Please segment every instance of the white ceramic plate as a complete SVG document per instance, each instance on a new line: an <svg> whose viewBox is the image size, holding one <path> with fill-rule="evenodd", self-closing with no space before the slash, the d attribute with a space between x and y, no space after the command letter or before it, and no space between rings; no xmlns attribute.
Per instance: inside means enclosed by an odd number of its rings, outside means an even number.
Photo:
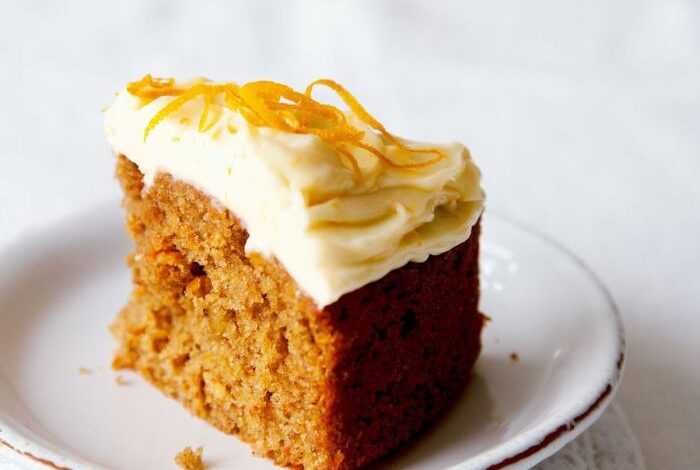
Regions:
<svg viewBox="0 0 700 470"><path fill-rule="evenodd" d="M173 456L185 446L204 446L205 460L210 469L275 469L269 460L253 457L246 445L196 419L134 374L113 372L109 366L114 344L106 328L127 298L130 280L123 261L129 245L122 228L122 215L115 205L98 208L3 250L0 257L0 467L16 469L174 469ZM385 469L466 469L527 468L549 456L593 423L611 400L621 375L624 343L619 319L609 294L583 263L549 239L489 214L485 218L482 258L483 290L482 310L492 318L485 331L483 351L470 387L451 410L412 444L373 467ZM117 374L127 382L122 386L115 382ZM90 370L90 374L79 373L80 366Z"/></svg>

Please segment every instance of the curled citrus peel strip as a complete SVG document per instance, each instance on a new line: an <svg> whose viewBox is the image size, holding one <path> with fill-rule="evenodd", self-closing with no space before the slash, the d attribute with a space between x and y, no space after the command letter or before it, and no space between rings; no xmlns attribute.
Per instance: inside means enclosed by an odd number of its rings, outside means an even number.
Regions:
<svg viewBox="0 0 700 470"><path fill-rule="evenodd" d="M205 100L204 108L199 121L198 125L198 129L200 132L204 132L208 129L206 127L209 110L213 97L211 93L204 93L204 102Z"/></svg>
<svg viewBox="0 0 700 470"><path fill-rule="evenodd" d="M353 171L353 177L356 182L360 182L362 174L358 164L357 160L352 153L342 146L336 146L336 150L350 162L351 167Z"/></svg>
<svg viewBox="0 0 700 470"><path fill-rule="evenodd" d="M389 163L393 166L401 168L418 168L432 164L437 162L444 157L443 152L436 148L417 148L409 147L398 139L392 134L386 130L384 126L370 114L366 110L352 94L335 81L328 79L319 79L308 85L304 93L310 97L313 91L316 86L326 86L335 92L357 117L383 136L387 140L398 147L402 149L416 153L421 153L436 154L435 158L417 163L403 164ZM390 161L384 156L385 163ZM360 146L368 150L367 146Z"/></svg>
<svg viewBox="0 0 700 470"><path fill-rule="evenodd" d="M360 181L362 174L358 161L349 148L354 147L369 152L386 165L401 169L416 169L436 163L445 156L438 148L414 148L406 145L393 135L360 104L355 97L333 80L322 79L312 82L302 94L286 85L270 81L255 81L239 86L233 83L218 84L201 82L182 88L176 86L174 79L153 78L149 73L140 80L127 84L127 91L147 102L162 96L174 96L172 100L154 115L144 130L144 142L148 137L150 132L166 118L191 100L198 98L204 100L204 106L198 125L200 131L205 132L213 127L218 118L210 119L211 105L218 100L227 107L240 113L243 118L253 126L266 127L293 133L314 135L335 148L341 157L352 170L355 181ZM409 163L398 163L391 160L385 153L363 141L365 133L349 123L344 112L334 106L318 102L311 97L316 86L330 87L358 118L383 137L386 141L408 152L436 155L432 159Z"/></svg>
<svg viewBox="0 0 700 470"><path fill-rule="evenodd" d="M162 96L173 96L177 95L182 91L175 87L175 80L172 78L162 79L164 78L153 78L150 74L146 74L140 81L132 82L127 85L127 91L132 94L138 96L147 101L151 101Z"/></svg>

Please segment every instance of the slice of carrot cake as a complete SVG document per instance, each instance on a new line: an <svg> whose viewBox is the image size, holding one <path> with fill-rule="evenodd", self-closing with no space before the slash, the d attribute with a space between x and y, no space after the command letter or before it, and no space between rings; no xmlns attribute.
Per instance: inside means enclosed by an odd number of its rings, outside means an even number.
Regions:
<svg viewBox="0 0 700 470"><path fill-rule="evenodd" d="M440 145L412 143L391 134L342 87L331 80L317 80L302 93L276 82L216 83L201 79L184 82L147 77L127 85L104 114L106 135L117 157L117 176L123 188L127 230L136 245L128 260L133 279L133 293L111 328L120 345L114 360L115 368L133 368L168 395L180 400L190 411L228 433L234 433L279 464L303 469L354 469L380 457L421 430L464 386L479 352L483 318L478 311L479 222L484 200L479 173L466 148L458 143ZM318 88L331 89L348 110L317 100Z"/></svg>

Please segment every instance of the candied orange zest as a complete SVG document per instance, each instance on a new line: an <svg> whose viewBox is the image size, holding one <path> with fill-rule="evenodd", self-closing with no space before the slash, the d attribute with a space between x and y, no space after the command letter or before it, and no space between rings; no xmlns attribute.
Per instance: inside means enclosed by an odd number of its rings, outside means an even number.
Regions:
<svg viewBox="0 0 700 470"><path fill-rule="evenodd" d="M351 144L368 151L374 155L380 160L392 167L404 169L416 169L428 166L438 162L443 158L442 154L438 155L432 159L413 163L396 163L390 159L376 148L362 142L359 142Z"/></svg>
<svg viewBox="0 0 700 470"><path fill-rule="evenodd" d="M399 164L395 163L380 151L376 148L362 142L356 142L351 145L358 147L367 151L371 153L375 156L381 161L388 165L394 167L398 168L402 167Z"/></svg>
<svg viewBox="0 0 700 470"><path fill-rule="evenodd" d="M269 127L289 132L293 132L294 128L288 124L288 123L280 114L273 111L267 106L266 101L260 94L266 90L265 82L250 82L242 86L239 91L240 96L244 103L249 108Z"/></svg>
<svg viewBox="0 0 700 470"><path fill-rule="evenodd" d="M358 182L361 180L362 174L357 160L351 152L342 146L337 146L336 149L340 155L344 156L350 162L353 173L353 177L356 182Z"/></svg>
<svg viewBox="0 0 700 470"><path fill-rule="evenodd" d="M213 97L211 93L208 92L204 94L204 99L205 103L198 125L198 129L201 133L205 131L205 127L207 123L207 119L209 114L209 110Z"/></svg>
<svg viewBox="0 0 700 470"><path fill-rule="evenodd" d="M153 78L150 74L146 74L140 81L129 83L127 86L127 91L132 94L140 97L146 101L151 101L161 96L174 96L180 93L182 91L175 87L175 80L172 78L162 79L164 78Z"/></svg>
<svg viewBox="0 0 700 470"><path fill-rule="evenodd" d="M430 164L435 163L445 157L442 152L436 148L417 148L411 147L405 144L388 131L379 121L366 111L366 110L352 94L335 81L328 79L319 79L308 85L304 93L310 97L313 91L316 86L326 86L335 92L357 117L383 136L393 144L402 149L416 153L426 153L437 154L437 158L418 164L402 165L398 165L403 168L417 168L421 166L426 166L422 163Z"/></svg>
<svg viewBox="0 0 700 470"><path fill-rule="evenodd" d="M152 130L165 118L172 113L176 111L186 103L195 97L204 94L209 88L203 84L198 84L184 91L172 101L170 102L157 113L154 116L150 121L144 131L144 142Z"/></svg>
<svg viewBox="0 0 700 470"><path fill-rule="evenodd" d="M357 159L349 148L355 147L369 152L383 163L396 169L417 169L436 163L445 156L438 148L414 148L406 144L392 134L360 104L352 94L333 80L321 79L310 83L303 94L284 84L270 81L255 81L239 86L234 83L215 84L208 82L200 82L184 87L178 87L173 78L154 78L148 73L141 80L127 84L127 91L148 103L162 96L170 96L174 98L153 116L144 130L144 142L155 128L168 116L193 99L202 99L204 104L198 125L199 131L205 132L211 129L220 118L221 113L212 117L212 104L223 96L223 104L230 109L238 112L252 126L267 127L288 132L314 135L335 149L341 159L351 170L356 181L361 180L362 173ZM382 137L384 141L408 152L423 154L435 154L434 158L417 162L403 163L394 162L381 150L363 141L365 133L349 123L345 112L337 107L317 101L312 97L314 87L324 86L334 91L354 115Z"/></svg>

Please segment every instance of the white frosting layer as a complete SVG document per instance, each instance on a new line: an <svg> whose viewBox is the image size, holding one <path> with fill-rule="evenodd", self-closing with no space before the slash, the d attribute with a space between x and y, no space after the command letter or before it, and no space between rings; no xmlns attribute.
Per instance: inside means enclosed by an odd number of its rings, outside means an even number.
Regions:
<svg viewBox="0 0 700 470"><path fill-rule="evenodd" d="M104 114L106 135L115 153L123 155L138 165L148 187L160 171L192 185L213 198L239 218L248 231L247 252L255 251L279 261L303 291L321 307L411 261L424 262L428 256L445 252L467 239L482 210L484 195L479 183L480 174L463 145L456 143L438 146L447 156L436 163L422 168L409 170L390 167L363 150L353 152L363 173L359 182L334 149L313 135L289 133L250 125L235 111L215 104L209 112L214 126L202 133L197 127L204 105L203 100L194 99L166 118L144 139L144 130L152 117L173 98L161 97L146 105L123 90ZM395 162L414 161L426 156L411 154L393 145L385 145L379 136L350 114L352 124L365 131L365 141L380 149Z"/></svg>

